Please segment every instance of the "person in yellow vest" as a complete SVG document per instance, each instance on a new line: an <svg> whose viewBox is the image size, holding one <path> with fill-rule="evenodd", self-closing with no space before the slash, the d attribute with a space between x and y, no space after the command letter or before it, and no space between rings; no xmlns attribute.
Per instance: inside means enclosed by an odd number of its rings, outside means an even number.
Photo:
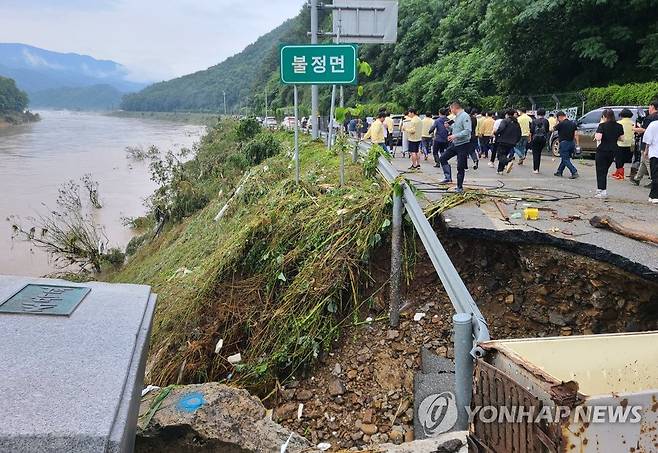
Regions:
<svg viewBox="0 0 658 453"><path fill-rule="evenodd" d="M422 139L422 120L419 118L415 109L410 108L408 112L408 121L403 123L403 132L406 132L408 143L408 150L413 164L408 168L411 170L419 170L420 168L419 152Z"/></svg>
<svg viewBox="0 0 658 453"><path fill-rule="evenodd" d="M634 123L632 119L633 114L630 110L625 108L620 113L620 120L617 122L622 125L624 131L624 135L618 142L618 146L615 159L616 172L611 176L618 180L624 180L625 176L624 164L632 162L632 148L634 141L634 130L633 132Z"/></svg>
<svg viewBox="0 0 658 453"><path fill-rule="evenodd" d="M432 135L430 131L434 123L434 120L432 116L431 112L427 111L425 116L422 120L422 148L424 155L425 160L428 160L428 156L431 152L432 146Z"/></svg>
<svg viewBox="0 0 658 453"><path fill-rule="evenodd" d="M375 119L367 132L364 137L364 140L371 140L373 144L381 146L384 151L389 152L389 151L386 145L386 128L385 124L386 112L379 112L377 119Z"/></svg>
<svg viewBox="0 0 658 453"><path fill-rule="evenodd" d="M522 135L520 140L515 148L515 154L519 157L518 165L523 165L527 152L527 147L531 139L531 134L530 127L532 122L532 118L527 114L527 110L524 108L519 110L519 114L518 121L521 131Z"/></svg>
<svg viewBox="0 0 658 453"><path fill-rule="evenodd" d="M491 112L485 112L478 120L478 125L476 131L477 134L479 134L479 138L481 157L488 158L490 150L492 153L492 143L494 132L493 130L495 121Z"/></svg>

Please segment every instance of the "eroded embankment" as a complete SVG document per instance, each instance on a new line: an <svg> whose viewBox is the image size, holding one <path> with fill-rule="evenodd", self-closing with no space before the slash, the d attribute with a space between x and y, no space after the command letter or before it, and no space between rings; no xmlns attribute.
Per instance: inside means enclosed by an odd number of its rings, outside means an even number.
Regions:
<svg viewBox="0 0 658 453"><path fill-rule="evenodd" d="M452 358L451 318L454 311L427 256L421 251L413 278L405 288L406 307L399 329L390 329L385 321L350 327L331 353L322 356L321 364L307 376L289 383L277 393L276 419L315 442L326 441L336 447L345 448L389 441L413 440L413 377L420 367L420 351L423 346L444 357ZM536 245L519 245L501 242L441 237L442 241L489 324L492 336L497 339L653 330L658 328L658 285L614 266L548 246ZM383 249L374 275L384 283L388 275L387 255ZM375 298L372 316L384 313L388 302L385 297ZM417 323L412 317L420 311L426 316ZM297 419L299 403L304 403L302 419Z"/></svg>
<svg viewBox="0 0 658 453"><path fill-rule="evenodd" d="M290 135L269 133L245 124L223 124L210 130L192 161L164 168L165 182L152 199L168 221L159 236L146 235L135 255L111 280L152 285L159 298L148 365L147 383L163 385L197 382L224 381L256 390L275 411L275 417L315 443L328 440L335 448L413 439L413 373L418 370L421 346L450 359L453 354L450 339L453 308L421 244L415 240L410 223L405 230L405 309L399 329L387 328L391 188L379 180L364 176L364 167L374 171L375 156L364 165L348 164L347 187L338 188L338 158L319 143L302 139L302 183L297 187L292 178ZM438 232L443 243L488 322L493 339L646 330L657 328L658 284L613 265L545 245L513 244L502 238L458 238ZM413 321L415 313L425 313L420 321Z"/></svg>

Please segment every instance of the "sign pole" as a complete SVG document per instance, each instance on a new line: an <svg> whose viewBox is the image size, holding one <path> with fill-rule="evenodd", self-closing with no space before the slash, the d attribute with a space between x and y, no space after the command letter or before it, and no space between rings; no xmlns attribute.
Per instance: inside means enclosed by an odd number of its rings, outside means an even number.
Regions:
<svg viewBox="0 0 658 453"><path fill-rule="evenodd" d="M315 85L311 85L311 116L312 138L316 140L319 136L318 111L319 113L319 86L314 84ZM318 42L318 0L310 0L311 31L311 44L315 46Z"/></svg>
<svg viewBox="0 0 658 453"><path fill-rule="evenodd" d="M330 149L332 145L332 141L334 132L334 112L335 108L336 90L336 85L332 85L332 89L331 104L330 109L329 126L327 148Z"/></svg>
<svg viewBox="0 0 658 453"><path fill-rule="evenodd" d="M300 168L299 145L299 130L298 107L298 90L297 85L294 85L294 111L295 121L294 144L295 174L295 180L298 185L300 181Z"/></svg>

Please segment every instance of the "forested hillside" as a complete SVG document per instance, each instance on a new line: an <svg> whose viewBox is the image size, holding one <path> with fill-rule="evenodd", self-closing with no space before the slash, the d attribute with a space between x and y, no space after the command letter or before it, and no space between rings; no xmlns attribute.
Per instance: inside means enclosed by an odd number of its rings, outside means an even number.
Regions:
<svg viewBox="0 0 658 453"><path fill-rule="evenodd" d="M633 82L656 81L658 71L658 19L655 0L549 0L530 2L523 0L400 0L399 39L397 45L370 45L361 47L361 57L373 67L373 75L363 81L364 95L358 98L355 88L347 89L348 103L395 102L420 108L435 108L456 97L473 104L486 103L489 96L527 100L528 95L572 92L586 88ZM278 47L280 43L308 42L309 11L303 9L299 15L232 58L208 70L152 86L141 92L127 97L122 107L131 110L223 110L222 91L226 90L231 112L247 105L261 112L266 91L273 109L292 105L292 88L280 85L278 78ZM322 109L328 108L328 89L320 91ZM325 30L330 29L330 16L324 13L321 21ZM304 89L301 94L303 103L308 104L310 90ZM551 98L535 96L540 103Z"/></svg>
<svg viewBox="0 0 658 453"><path fill-rule="evenodd" d="M213 67L169 81L154 84L139 92L125 96L122 105L123 110L146 111L223 111L223 91L226 91L227 105L231 111L247 103L254 90L254 86L264 61L268 58L274 47L286 37L294 33L294 29L299 23L298 19L291 19L269 33L261 37L238 54Z"/></svg>

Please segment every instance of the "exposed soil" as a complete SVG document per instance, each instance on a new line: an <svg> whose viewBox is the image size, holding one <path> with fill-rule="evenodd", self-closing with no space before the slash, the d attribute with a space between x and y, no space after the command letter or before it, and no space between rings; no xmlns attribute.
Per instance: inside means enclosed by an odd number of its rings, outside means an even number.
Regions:
<svg viewBox="0 0 658 453"><path fill-rule="evenodd" d="M312 443L329 442L333 449L348 448L375 443L413 441L413 376L420 366L420 349L424 346L442 356L452 358L451 319L454 311L428 258L423 253L417 264L413 284L405 289L405 307L398 330L389 329L386 320L349 327L335 348L312 373L288 384L278 392L274 417L287 427L308 438ZM448 252L488 322L492 338L517 338L651 330L658 328L658 285L609 265L549 247L486 243L480 240L443 240ZM373 319L386 313L387 299L385 290L370 315ZM387 259L381 258L382 266L373 273L384 282L387 275ZM413 321L414 313L426 313L420 321ZM300 404L304 407L298 419Z"/></svg>

